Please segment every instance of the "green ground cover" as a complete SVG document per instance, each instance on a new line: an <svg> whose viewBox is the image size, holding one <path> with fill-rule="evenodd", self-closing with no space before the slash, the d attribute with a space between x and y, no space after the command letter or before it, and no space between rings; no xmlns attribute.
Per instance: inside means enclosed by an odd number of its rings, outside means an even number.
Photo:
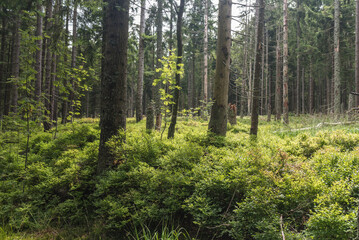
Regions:
<svg viewBox="0 0 359 240"><path fill-rule="evenodd" d="M254 142L248 135L250 123L248 118L239 119L238 124L229 128L226 138L207 136L207 122L190 118L180 118L174 140L161 139L161 133L145 133L145 122L135 123L134 119L129 119L125 145L121 143L122 136L112 139L109 143L117 159L114 166L104 176L96 176L99 133L98 120L84 119L59 127L56 131L45 133L33 122L30 127L29 149L25 170L27 133L25 123L20 120L6 119L1 123L0 151L0 239L246 239L283 239L282 234L287 239L355 239L357 229L357 214L359 195L359 124L327 126L302 130L292 130L317 125L321 122L329 122L330 118L303 116L291 118L291 125L287 126L277 122L268 123L261 120L258 139Z"/></svg>

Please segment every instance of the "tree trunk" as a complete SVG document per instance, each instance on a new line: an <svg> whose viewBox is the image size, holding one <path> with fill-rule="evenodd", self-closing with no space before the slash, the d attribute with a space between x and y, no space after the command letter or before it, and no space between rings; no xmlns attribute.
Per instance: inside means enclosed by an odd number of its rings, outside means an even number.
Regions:
<svg viewBox="0 0 359 240"><path fill-rule="evenodd" d="M309 73L309 102L308 100L309 104L308 110L310 114L313 114L313 110L314 94L314 83L312 75L312 60L310 60Z"/></svg>
<svg viewBox="0 0 359 240"><path fill-rule="evenodd" d="M277 31L276 55L276 89L275 100L276 120L279 121L280 121L282 112L282 107L281 103L282 95L281 73L280 66L281 68L280 57L281 53L280 48L280 29L278 26Z"/></svg>
<svg viewBox="0 0 359 240"><path fill-rule="evenodd" d="M20 39L21 37L20 33L21 17L19 12L15 19L14 42L14 46L12 56L12 77L15 81L11 86L11 92L10 111L14 113L18 112L17 111L18 99L18 85L20 70Z"/></svg>
<svg viewBox="0 0 359 240"><path fill-rule="evenodd" d="M214 88L214 103L212 107L211 115L209 125L209 131L217 135L225 136L227 129L227 112L228 98L229 76L230 62L231 40L231 18L232 0L219 0L218 28L218 35L216 53L217 58L216 61L216 68Z"/></svg>
<svg viewBox="0 0 359 240"><path fill-rule="evenodd" d="M46 10L46 19L47 19L45 28L47 36L51 36L46 40L46 44L45 48L46 52L45 69L45 84L44 89L45 97L44 101L45 111L45 118L43 123L44 131L46 131L50 130L52 126L51 121L51 87L52 75L51 77L52 59L51 47L52 41L51 42L52 37L52 33L51 32L52 28L53 4L53 0L48 0L48 4Z"/></svg>
<svg viewBox="0 0 359 240"><path fill-rule="evenodd" d="M43 21L42 12L42 5L38 3L37 10L38 11L37 16L36 37L40 38L36 41L36 45L38 49L36 50L35 71L36 71L35 80L35 94L34 99L37 104L41 98L42 89L42 43L43 45L42 36Z"/></svg>
<svg viewBox="0 0 359 240"><path fill-rule="evenodd" d="M271 110L272 112L271 105L271 75L269 71L269 39L268 30L266 30L266 79L267 85L266 90L267 88L267 92L266 96L267 96L266 100L267 104L266 103L267 109L267 122L270 122L271 120Z"/></svg>
<svg viewBox="0 0 359 240"><path fill-rule="evenodd" d="M141 8L140 23L139 50L138 71L137 87L136 102L136 122L138 122L142 120L143 112L142 114L143 105L142 107L143 97L143 89L144 69L144 41L143 36L145 32L145 16L146 0L141 0Z"/></svg>
<svg viewBox="0 0 359 240"><path fill-rule="evenodd" d="M75 0L74 4L73 15L73 19L72 40L72 44L71 63L71 69L73 69L76 67L77 49L77 3L78 5L77 0ZM71 116L72 114L71 120L72 122L74 114L77 109L75 107L76 95L76 91L77 85L74 78L71 78L70 81L71 88L70 92L70 96L69 100L70 108Z"/></svg>
<svg viewBox="0 0 359 240"><path fill-rule="evenodd" d="M264 63L263 46L263 37L264 17L265 5L264 0L258 0L259 9L258 10L258 17L256 43L257 44L256 51L254 74L253 96L252 107L251 124L250 135L257 136L258 128L259 101L260 99L260 73L262 70L262 64Z"/></svg>
<svg viewBox="0 0 359 240"><path fill-rule="evenodd" d="M288 4L287 0L284 0L283 3L283 119L285 124L289 124L289 110L288 91L288 78L289 80L288 73Z"/></svg>
<svg viewBox="0 0 359 240"><path fill-rule="evenodd" d="M204 11L205 9L204 18L204 66L203 85L203 104L206 105L208 101L208 0L204 0L205 4Z"/></svg>
<svg viewBox="0 0 359 240"><path fill-rule="evenodd" d="M356 0L356 8L355 27L355 83L356 91L358 94L359 90L359 0ZM359 96L356 96L356 106L359 106Z"/></svg>
<svg viewBox="0 0 359 240"><path fill-rule="evenodd" d="M6 40L7 22L6 17L5 12L6 14L6 9L4 6L3 11L2 22L1 35L1 39L0 58L0 119L2 119L5 108L5 98L6 80L5 82L6 77L5 72L4 74L6 68L5 59L5 50Z"/></svg>
<svg viewBox="0 0 359 240"><path fill-rule="evenodd" d="M305 70L306 69L302 68L302 76L301 74L302 82L302 95L301 93L302 97L301 95L302 105L301 103L302 107L302 114L306 113L305 112Z"/></svg>
<svg viewBox="0 0 359 240"><path fill-rule="evenodd" d="M340 25L339 27L340 21L340 11L339 0L335 0L334 3L334 113L336 118L339 117L341 110L341 100L340 83L341 79L340 78L340 64L339 45L340 47L339 41Z"/></svg>
<svg viewBox="0 0 359 240"><path fill-rule="evenodd" d="M177 57L178 55L177 62L177 70L180 70L180 66L182 63L183 48L182 41L182 26L184 7L184 0L181 0L178 12L177 19ZM179 103L179 90L180 89L176 88L180 86L180 74L176 72L176 86L177 86L174 91L174 102L175 102L173 106L172 113L171 121L168 132L168 139L173 138L174 138L175 128L177 119L177 115Z"/></svg>
<svg viewBox="0 0 359 240"><path fill-rule="evenodd" d="M103 31L103 58L102 65L101 88L101 111L100 124L101 132L100 136L99 155L98 166L97 170L98 174L102 173L105 169L112 165L115 159L106 143L112 136L117 135L119 130L126 131L127 83L127 56L128 34L129 10L129 0L106 0L104 8Z"/></svg>
<svg viewBox="0 0 359 240"><path fill-rule="evenodd" d="M64 93L64 98L62 101L62 118L61 123L64 124L67 122L68 111L69 103L67 99L67 93ZM67 9L66 11L65 30L65 37L64 41L65 49L69 48L68 47L68 43L69 25L69 12L68 8L69 4L69 0L66 0L66 5ZM66 89L67 89L67 76L65 75L64 83L63 83ZM64 64L67 65L67 54L68 53L64 54Z"/></svg>
<svg viewBox="0 0 359 240"><path fill-rule="evenodd" d="M296 65L296 112L297 116L299 115L300 111L300 38L301 34L300 23L300 17L299 13L300 9L300 0L297 0L297 4L296 11L297 14L296 19L296 51L297 57L296 55L297 60Z"/></svg>
<svg viewBox="0 0 359 240"><path fill-rule="evenodd" d="M163 34L162 30L163 20L163 0L157 0L158 5L156 21L157 31L157 49L156 56L157 54L156 68L160 68L161 66L161 62L160 64L159 59L162 59L163 52L162 43ZM156 118L155 129L160 132L162 120L161 107L161 101L159 91L161 84L157 84L155 87L154 91L155 95L154 97L155 101L155 112ZM159 73L156 74L157 78L159 78Z"/></svg>

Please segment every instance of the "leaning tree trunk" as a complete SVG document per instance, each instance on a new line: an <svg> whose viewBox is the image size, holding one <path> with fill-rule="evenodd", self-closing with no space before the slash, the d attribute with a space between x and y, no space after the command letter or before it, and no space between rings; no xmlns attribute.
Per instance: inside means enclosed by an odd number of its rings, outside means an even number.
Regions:
<svg viewBox="0 0 359 240"><path fill-rule="evenodd" d="M260 75L262 68L264 64L263 47L263 33L264 19L264 15L265 5L264 0L258 0L259 9L258 10L258 18L256 42L257 46L256 48L255 69L254 73L253 96L252 107L251 124L250 135L257 136L258 128L259 101L260 99Z"/></svg>
<svg viewBox="0 0 359 240"><path fill-rule="evenodd" d="M120 129L125 131L126 127L127 101L127 56L128 34L129 10L129 0L106 0L104 8L103 31L103 58L102 65L101 88L101 105L100 126L101 130L100 139L98 164L97 173L100 174L107 168L112 165L115 159L106 143L112 136L117 135Z"/></svg>
<svg viewBox="0 0 359 240"><path fill-rule="evenodd" d="M184 0L181 0L177 17L177 57L178 55L177 62L177 71L179 71L181 67L180 66L182 63L183 48L182 41L182 26L184 7ZM176 87L174 91L174 102L175 102L172 109L172 114L171 121L168 132L168 138L174 138L175 129L177 118L178 109L179 103L179 91L178 87L180 86L180 74L176 72Z"/></svg>
<svg viewBox="0 0 359 240"><path fill-rule="evenodd" d="M284 0L283 3L283 119L285 124L289 124L289 110L288 91L288 78L289 80L288 71L288 5L287 0Z"/></svg>
<svg viewBox="0 0 359 240"><path fill-rule="evenodd" d="M339 27L340 21L340 11L339 0L335 0L334 3L334 113L336 118L339 117L341 110L341 100L340 83L341 79L340 78L340 66L339 45L340 47L339 41L340 25Z"/></svg>
<svg viewBox="0 0 359 240"><path fill-rule="evenodd" d="M142 112L143 108L142 104L143 100L143 89L144 69L144 41L143 36L145 32L145 16L146 0L141 0L141 9L140 22L139 51L138 72L137 86L136 101L136 122L138 122L142 120L142 116L143 116Z"/></svg>
<svg viewBox="0 0 359 240"><path fill-rule="evenodd" d="M218 35L216 53L217 58L216 61L216 70L214 82L214 103L212 107L211 115L209 125L209 131L217 135L225 136L227 129L227 111L228 97L229 77L230 61L231 39L231 18L232 0L219 0L218 28Z"/></svg>

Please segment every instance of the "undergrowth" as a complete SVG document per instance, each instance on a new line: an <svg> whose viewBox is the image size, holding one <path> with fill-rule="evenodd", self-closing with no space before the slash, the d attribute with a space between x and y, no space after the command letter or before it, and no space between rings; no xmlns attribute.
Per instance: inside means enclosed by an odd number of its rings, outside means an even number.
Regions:
<svg viewBox="0 0 359 240"><path fill-rule="evenodd" d="M261 122L258 139L254 141L249 138L249 118L241 119L237 125L228 127L228 132L225 138L207 134L207 122L187 118L179 121L175 139L162 139L159 132L146 132L144 123L129 122L124 145L119 138L113 138L108 143L118 161L103 176L96 176L99 135L98 121L87 119L63 126L59 126L57 132L42 132L37 124L32 124L27 164L25 169L26 153L26 135L22 128L22 120L16 120L16 128L13 123L3 122L0 140L0 239L154 239L282 239L282 234L288 239L354 239L357 231L356 215L359 196L359 125L329 126L316 129L289 131L295 129L315 125L328 119L309 119L305 117L292 118L292 125L286 127L276 122Z"/></svg>

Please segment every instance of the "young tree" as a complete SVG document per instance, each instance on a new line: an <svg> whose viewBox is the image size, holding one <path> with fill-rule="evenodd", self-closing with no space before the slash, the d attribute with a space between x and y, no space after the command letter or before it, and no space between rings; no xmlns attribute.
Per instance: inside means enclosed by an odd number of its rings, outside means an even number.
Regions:
<svg viewBox="0 0 359 240"><path fill-rule="evenodd" d="M103 26L103 58L102 65L101 88L101 109L100 126L101 130L100 139L98 166L97 170L98 174L102 173L107 167L112 165L114 158L106 144L106 143L112 136L117 135L120 129L125 131L126 127L126 116L127 68L127 53L128 33L129 11L129 0L105 0Z"/></svg>
<svg viewBox="0 0 359 240"><path fill-rule="evenodd" d="M258 128L258 117L259 111L258 106L259 108L260 92L260 74L262 67L263 61L261 60L264 49L263 44L263 39L264 19L264 15L265 5L264 0L259 0L257 1L259 6L257 17L258 15L258 20L256 34L256 45L257 43L256 51L254 79L253 92L253 96L251 116L251 124L250 135L252 135L257 136Z"/></svg>
<svg viewBox="0 0 359 240"><path fill-rule="evenodd" d="M183 48L182 41L182 26L184 7L184 0L181 0L178 12L177 19L177 62L176 83L176 87L174 91L174 104L172 110L172 114L171 121L168 132L168 138L174 138L175 127L176 125L177 117L179 102L179 94L180 80L181 76L179 72L179 71L181 67L180 66L182 63Z"/></svg>
<svg viewBox="0 0 359 240"><path fill-rule="evenodd" d="M229 76L230 62L231 40L231 18L232 0L219 0L218 27L218 35L216 53L217 58L216 61L216 70L214 82L214 91L213 95L214 103L212 107L211 115L209 125L209 131L217 135L225 136L227 129L227 114L228 96Z"/></svg>

